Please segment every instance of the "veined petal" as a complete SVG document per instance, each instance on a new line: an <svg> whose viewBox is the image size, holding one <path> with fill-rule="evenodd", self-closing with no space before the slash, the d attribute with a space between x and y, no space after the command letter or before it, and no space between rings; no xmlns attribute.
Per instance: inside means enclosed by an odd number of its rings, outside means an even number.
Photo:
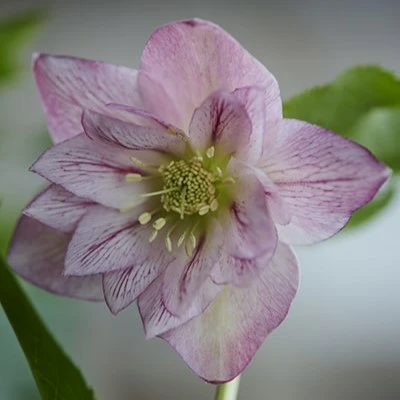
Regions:
<svg viewBox="0 0 400 400"><path fill-rule="evenodd" d="M278 129L274 140L265 147L260 166L274 182L291 215L291 220L288 225L279 227L279 235L283 241L293 244L308 244L328 238L341 229L347 222L353 212L371 200L390 175L390 170L381 163L366 149L351 141L322 128L298 120L284 120L275 125Z"/></svg>
<svg viewBox="0 0 400 400"><path fill-rule="evenodd" d="M54 141L58 142L79 134L82 130L81 125L81 113L84 108L104 113L111 114L105 104L113 102L130 105L142 106L137 90L137 71L128 68L80 58L60 56L54 56L43 54L34 54L33 59L33 68L37 86L41 97L50 132ZM116 114L115 109L112 114Z"/></svg>
<svg viewBox="0 0 400 400"><path fill-rule="evenodd" d="M270 216L266 205L263 187L254 174L249 174L242 176L237 184L236 193L238 193L231 206L229 211L229 215L223 223L224 229L227 233L225 241L226 252L234 258L247 259L251 259L269 253L271 258L275 250L277 242L277 235L275 225Z"/></svg>
<svg viewBox="0 0 400 400"><path fill-rule="evenodd" d="M288 225L291 219L290 211L279 192L279 188L268 176L265 172L258 168L250 168L259 181L263 187L264 193L266 197L267 207L273 221L278 224L283 225Z"/></svg>
<svg viewBox="0 0 400 400"><path fill-rule="evenodd" d="M153 253L142 262L134 265L133 267L122 270L114 271L103 274L103 286L105 299L108 306L112 313L116 314L134 302L138 296L142 294L153 281L162 273L167 269L168 265L172 262L173 258L166 250L162 242L155 252L152 245Z"/></svg>
<svg viewBox="0 0 400 400"><path fill-rule="evenodd" d="M146 191L147 185L143 182L126 182L126 173L144 173L130 162L131 151L110 143L106 145L92 140L84 134L77 136L55 145L43 153L30 169L48 180L61 186L76 195L113 208L125 208L140 201L139 195Z"/></svg>
<svg viewBox="0 0 400 400"><path fill-rule="evenodd" d="M218 151L222 150L226 154L234 154L239 158L243 151L249 147L252 130L252 125L245 108L233 94L219 91L214 93L207 98L199 108L195 110L190 124L189 131L190 142L195 150L203 151L208 147L213 145Z"/></svg>
<svg viewBox="0 0 400 400"><path fill-rule="evenodd" d="M141 123L139 125L146 125L153 126L158 128L162 128L169 131L169 133L178 135L187 140L186 134L178 128L172 125L166 121L162 119L156 115L149 112L143 109L136 107L127 105L123 105L115 103L111 103L106 106L111 108L128 112L136 116L141 122L145 121L145 124Z"/></svg>
<svg viewBox="0 0 400 400"><path fill-rule="evenodd" d="M211 278L213 282L219 285L233 284L233 285L241 287L247 287L262 274L264 268L268 268L269 264L274 253L268 253L250 259L244 258L233 257L226 253L223 253L220 258L218 263L216 263L211 273Z"/></svg>
<svg viewBox="0 0 400 400"><path fill-rule="evenodd" d="M257 280L244 289L230 285L226 286L205 311L204 313L184 324L161 335L178 353L194 372L205 380L214 383L220 383L228 381L239 375L248 364L269 333L279 326L286 316L292 301L297 291L299 277L297 262L293 253L287 245L279 243L273 259Z"/></svg>
<svg viewBox="0 0 400 400"><path fill-rule="evenodd" d="M170 153L178 155L183 153L185 144L181 137L169 132L165 129L147 127L143 127L138 125L113 118L94 112L88 110L84 112L82 119L82 124L86 134L94 140L100 141L106 144L111 144L119 146L126 149L142 151L143 150L151 150L163 153Z"/></svg>
<svg viewBox="0 0 400 400"><path fill-rule="evenodd" d="M196 247L191 255L188 257L183 249L175 260L169 265L164 274L163 291L163 301L168 311L175 315L185 314L186 310L191 307L193 301L198 298L197 294L202 288L204 283L208 278L214 265L217 263L221 255L221 250L224 240L224 235L220 225L217 221L214 221L213 226L208 228L207 235L200 236Z"/></svg>
<svg viewBox="0 0 400 400"><path fill-rule="evenodd" d="M151 224L141 225L137 217L146 210L144 206L139 206L132 211L123 213L99 205L94 207L81 219L69 245L65 260L65 274L77 276L108 272L130 268L148 262L149 257L157 259L157 254L161 251L167 254L163 241L156 239L153 243L149 243L149 238L152 231Z"/></svg>
<svg viewBox="0 0 400 400"><path fill-rule="evenodd" d="M244 147L240 152L240 159L250 160L255 165L262 153L263 138L266 127L267 116L265 104L265 95L266 89L258 86L250 86L237 89L232 93L235 97L245 109L252 126L251 133L248 146Z"/></svg>
<svg viewBox="0 0 400 400"><path fill-rule="evenodd" d="M144 293L139 296L138 301L138 308L140 313L147 338L158 336L174 328L183 324L193 318L201 314L220 291L222 287L215 284L209 279L204 282L196 293L196 298L193 299L190 306L179 315L174 315L169 312L164 303L163 296L163 287L164 277L160 276L148 287Z"/></svg>
<svg viewBox="0 0 400 400"><path fill-rule="evenodd" d="M183 130L187 131L193 112L210 94L218 90L224 90L230 92L238 88L246 86L260 86L266 88L265 101L265 108L270 111L268 117L274 119L282 117L282 109L279 88L274 76L259 62L253 57L233 38L226 32L218 26L206 21L196 19L168 24L160 27L151 35L143 52L138 80L140 91L143 97L146 108ZM173 104L175 108L172 113L169 104ZM164 88L163 93L159 89L160 85Z"/></svg>
<svg viewBox="0 0 400 400"><path fill-rule="evenodd" d="M43 224L36 220L23 215L19 221L15 230L8 253L8 260L10 265L16 273L26 280L50 292L65 296L98 301L104 300L100 275L93 275L86 277L68 277L63 274L64 264L64 258L71 235L53 229Z"/></svg>
<svg viewBox="0 0 400 400"><path fill-rule="evenodd" d="M86 199L78 197L64 189L60 186L52 184L44 190L24 209L23 213L29 217L33 218L50 227L56 230L67 233L73 232L76 227L79 220L94 203Z"/></svg>

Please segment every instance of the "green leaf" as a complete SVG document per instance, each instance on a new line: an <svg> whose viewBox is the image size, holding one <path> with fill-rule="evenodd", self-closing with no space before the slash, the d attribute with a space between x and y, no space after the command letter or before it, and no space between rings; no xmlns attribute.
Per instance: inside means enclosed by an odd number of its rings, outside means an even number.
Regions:
<svg viewBox="0 0 400 400"><path fill-rule="evenodd" d="M331 130L342 135L351 137L352 129L366 114L379 107L400 106L400 80L392 73L377 66L361 66L352 68L338 76L332 83L314 88L295 96L284 103L284 117L289 118L295 118L310 122Z"/></svg>
<svg viewBox="0 0 400 400"><path fill-rule="evenodd" d="M80 372L64 352L47 329L23 291L14 275L0 256L0 301L29 363L34 378L41 396L42 400L93 400L94 396L92 391L85 382Z"/></svg>
<svg viewBox="0 0 400 400"><path fill-rule="evenodd" d="M33 33L45 18L45 14L41 11L30 11L23 14L15 16L6 20L0 21L0 83L3 83L15 77L19 70L18 53L21 47L27 40L31 38Z"/></svg>
<svg viewBox="0 0 400 400"><path fill-rule="evenodd" d="M318 125L347 137L365 146L396 173L400 171L400 80L392 73L378 66L358 66L350 69L341 74L331 83L308 90L286 101L283 108L285 117L303 120ZM389 189L375 198L372 202L355 213L348 226L355 227L377 215L380 211L390 203L394 193L394 187Z"/></svg>
<svg viewBox="0 0 400 400"><path fill-rule="evenodd" d="M376 108L367 113L353 128L351 132L351 138L373 151L376 157L392 168L394 172L400 172L400 107L388 107L384 108Z"/></svg>

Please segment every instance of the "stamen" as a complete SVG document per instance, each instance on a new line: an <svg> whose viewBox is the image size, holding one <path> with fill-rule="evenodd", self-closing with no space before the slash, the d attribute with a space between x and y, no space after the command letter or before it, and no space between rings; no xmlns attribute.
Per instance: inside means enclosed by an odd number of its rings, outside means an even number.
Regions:
<svg viewBox="0 0 400 400"><path fill-rule="evenodd" d="M200 208L198 213L200 214L198 215L203 215L207 214L210 209L210 206L209 205L205 205Z"/></svg>
<svg viewBox="0 0 400 400"><path fill-rule="evenodd" d="M128 173L127 175L126 173L125 180L128 182L139 182L143 180L143 176L137 173Z"/></svg>
<svg viewBox="0 0 400 400"><path fill-rule="evenodd" d="M166 220L165 218L158 218L153 224L153 228L158 231L162 229L165 225L167 221Z"/></svg>
<svg viewBox="0 0 400 400"><path fill-rule="evenodd" d="M178 224L176 221L176 223L172 225L172 227L168 230L165 241L166 246L168 251L171 252L172 250L172 242L170 238L170 236L177 226Z"/></svg>
<svg viewBox="0 0 400 400"><path fill-rule="evenodd" d="M142 194L141 193L141 197L149 197L161 195L167 193L174 191L176 191L180 189L176 187L175 188L171 188L158 191Z"/></svg>
<svg viewBox="0 0 400 400"><path fill-rule="evenodd" d="M169 236L168 235L165 239L165 243L166 247L169 252L172 252L172 242Z"/></svg>
<svg viewBox="0 0 400 400"><path fill-rule="evenodd" d="M148 243L152 243L156 238L158 234L158 231L157 230L153 230L153 231L150 236L148 241L150 242Z"/></svg>
<svg viewBox="0 0 400 400"><path fill-rule="evenodd" d="M215 149L214 146L211 146L211 147L207 149L206 154L206 155L208 158L212 158L213 157L215 153Z"/></svg>
<svg viewBox="0 0 400 400"><path fill-rule="evenodd" d="M138 219L141 225L144 225L151 221L152 215L150 212L145 212L141 214Z"/></svg>
<svg viewBox="0 0 400 400"><path fill-rule="evenodd" d="M223 175L221 168L217 166L216 168L216 172L219 177L222 177L222 173Z"/></svg>
<svg viewBox="0 0 400 400"><path fill-rule="evenodd" d="M138 166L141 167L146 167L147 165L138 159L132 156L130 156L129 159L133 164Z"/></svg>
<svg viewBox="0 0 400 400"><path fill-rule="evenodd" d="M234 178L232 177L228 177L224 179L223 182L224 183L234 183L236 182Z"/></svg>
<svg viewBox="0 0 400 400"><path fill-rule="evenodd" d="M187 256L189 257L193 254L193 250L195 249L191 248L190 243L191 242L186 242L185 247L185 251Z"/></svg>
<svg viewBox="0 0 400 400"><path fill-rule="evenodd" d="M199 155L195 157L198 161L203 162L204 159L203 156Z"/></svg>
<svg viewBox="0 0 400 400"><path fill-rule="evenodd" d="M177 245L178 249L182 245L185 239L188 232L188 229L186 229L181 235L178 240Z"/></svg>
<svg viewBox="0 0 400 400"><path fill-rule="evenodd" d="M195 247L196 248L197 241L196 237L192 231L190 234L190 242L194 250Z"/></svg>
<svg viewBox="0 0 400 400"><path fill-rule="evenodd" d="M142 168L147 169L153 170L159 172L159 166L150 164L147 164L136 158L132 156L130 156L129 159L134 165Z"/></svg>
<svg viewBox="0 0 400 400"><path fill-rule="evenodd" d="M215 199L211 202L210 207L211 211L215 211L217 210L219 205L217 199Z"/></svg>

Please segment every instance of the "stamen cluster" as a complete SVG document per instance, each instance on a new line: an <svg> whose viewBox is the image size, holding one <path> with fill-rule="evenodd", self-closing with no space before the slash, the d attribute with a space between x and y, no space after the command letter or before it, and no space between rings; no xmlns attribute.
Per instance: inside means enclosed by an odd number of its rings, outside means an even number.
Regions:
<svg viewBox="0 0 400 400"><path fill-rule="evenodd" d="M173 211L180 214L181 220L186 215L190 215L198 213L203 214L207 213L213 203L213 206L216 201L215 194L216 190L214 185L215 179L215 175L204 168L202 162L195 157L189 161L184 160L172 161L166 166L159 167L162 175L164 183L163 188L164 192L161 197L161 202L166 212Z"/></svg>

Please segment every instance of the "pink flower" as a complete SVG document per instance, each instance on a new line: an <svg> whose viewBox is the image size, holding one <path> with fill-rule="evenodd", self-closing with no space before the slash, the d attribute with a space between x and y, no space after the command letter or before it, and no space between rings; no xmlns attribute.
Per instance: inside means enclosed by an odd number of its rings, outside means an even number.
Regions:
<svg viewBox="0 0 400 400"><path fill-rule="evenodd" d="M29 281L54 293L93 300L105 300L111 311L117 313L137 300L147 337L160 336L172 345L194 372L207 381L220 382L231 380L245 368L268 334L280 324L287 314L298 287L298 264L289 245L314 243L328 238L344 227L355 210L370 201L389 176L389 170L366 149L333 133L301 121L284 119L278 85L273 75L218 26L200 19L163 25L152 34L144 50L139 71L89 60L45 55L34 55L34 72L54 145L35 162L31 169L52 183L28 205L18 224L9 252L9 260L16 272Z"/></svg>

